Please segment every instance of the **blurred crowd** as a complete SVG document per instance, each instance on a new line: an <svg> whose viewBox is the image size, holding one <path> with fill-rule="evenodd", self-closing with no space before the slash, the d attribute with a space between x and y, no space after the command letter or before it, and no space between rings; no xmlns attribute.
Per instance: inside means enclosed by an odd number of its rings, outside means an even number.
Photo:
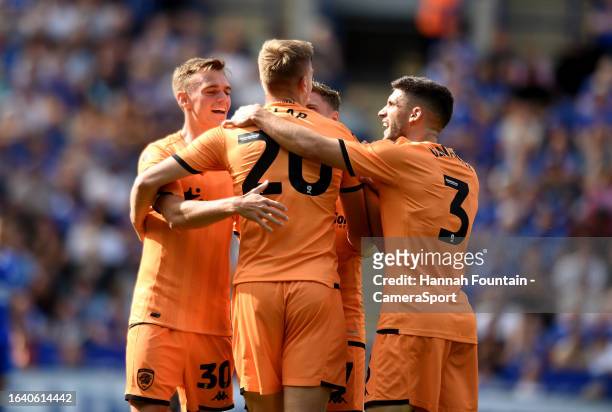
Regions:
<svg viewBox="0 0 612 412"><path fill-rule="evenodd" d="M127 316L141 248L128 220L128 194L135 174L137 157L145 144L179 128L183 119L171 93L171 72L176 65L195 55L224 57L231 73L233 107L262 100L255 61L257 50L237 22L216 14L201 3L189 10L166 9L171 2L79 0L0 0L0 335L0 352L9 347L11 367L123 365ZM478 53L460 32L430 42L422 74L449 86L456 99L454 118L441 139L477 168L481 184L480 206L474 232L538 237L612 236L612 58L610 54L612 3L595 1L590 17L593 22L589 40L554 58L516 53L504 33L497 34L489 52ZM523 388L547 384L552 376L591 396L612 395L612 316L515 315L507 317L494 316L480 328L483 377L502 378ZM323 47L314 71L335 68L324 80L342 79L343 90L351 88L349 66L341 64L340 42L332 29L317 31ZM596 267L599 291L611 298L611 254L589 258L578 267ZM572 257L568 251L554 270L567 271ZM346 99L347 112L360 106ZM392 79L371 79L380 87ZM379 137L372 134L358 137L369 141ZM576 282L589 277L580 270ZM9 367L0 359L0 374Z"/></svg>

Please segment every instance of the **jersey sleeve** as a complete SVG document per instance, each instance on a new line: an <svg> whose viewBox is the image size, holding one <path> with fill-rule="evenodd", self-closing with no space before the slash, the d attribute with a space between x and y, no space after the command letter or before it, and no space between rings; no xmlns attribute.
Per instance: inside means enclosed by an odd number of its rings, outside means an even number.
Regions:
<svg viewBox="0 0 612 412"><path fill-rule="evenodd" d="M392 184L397 182L398 176L397 168L401 163L405 163L402 150L392 142L387 140L382 140L368 144L362 144L355 141L340 140L339 141L348 173L353 176L358 175L368 177L386 184Z"/></svg>
<svg viewBox="0 0 612 412"><path fill-rule="evenodd" d="M344 170L342 177L340 191L342 193L350 192L355 191L362 189L363 185L356 176L352 175ZM352 134L351 134L342 140L349 142L357 142L356 137Z"/></svg>
<svg viewBox="0 0 612 412"><path fill-rule="evenodd" d="M166 150L161 146L155 143L151 143L143 150L139 158L138 165L138 174L142 173L149 168L158 163L162 161L172 154Z"/></svg>
<svg viewBox="0 0 612 412"><path fill-rule="evenodd" d="M138 174L142 173L149 168L169 157L172 154L159 144L151 143L143 151L140 156L138 164ZM168 184L162 187L159 192L160 194L164 193L168 193L183 197L182 185L177 181Z"/></svg>
<svg viewBox="0 0 612 412"><path fill-rule="evenodd" d="M186 170L193 174L197 174L207 170L227 170L227 159L225 147L225 135L223 127L216 127L204 133L194 140L190 145L173 155L173 158Z"/></svg>

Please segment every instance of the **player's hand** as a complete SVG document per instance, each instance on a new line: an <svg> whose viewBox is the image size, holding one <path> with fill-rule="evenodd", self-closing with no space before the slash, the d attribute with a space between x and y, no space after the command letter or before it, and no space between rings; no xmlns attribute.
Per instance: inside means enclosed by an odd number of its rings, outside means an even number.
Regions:
<svg viewBox="0 0 612 412"><path fill-rule="evenodd" d="M358 176L358 178L360 182L369 186L373 186L374 184L374 182L372 178L363 176Z"/></svg>
<svg viewBox="0 0 612 412"><path fill-rule="evenodd" d="M369 177L362 176L358 176L359 181L365 185L373 192L377 195L378 195L378 190L376 187L373 179Z"/></svg>
<svg viewBox="0 0 612 412"><path fill-rule="evenodd" d="M222 123L223 127L230 128L234 127L241 128L252 126L256 125L255 120L256 115L261 111L259 110L264 110L261 105L257 104L242 106L237 110L235 112L230 120L226 120Z"/></svg>
<svg viewBox="0 0 612 412"><path fill-rule="evenodd" d="M272 232L273 228L267 223L272 223L281 227L284 222L288 220L288 216L283 212L288 209L281 203L267 198L261 194L267 187L269 182L267 180L261 184L237 199L236 206L236 212L245 218L254 221L267 231Z"/></svg>

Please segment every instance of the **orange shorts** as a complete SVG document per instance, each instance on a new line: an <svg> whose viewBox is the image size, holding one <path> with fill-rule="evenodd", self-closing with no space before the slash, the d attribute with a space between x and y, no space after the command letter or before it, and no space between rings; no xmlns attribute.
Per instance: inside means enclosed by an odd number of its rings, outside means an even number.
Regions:
<svg viewBox="0 0 612 412"><path fill-rule="evenodd" d="M284 386L329 386L333 388L344 387L346 354L345 326L340 291L320 283L308 281L291 281L287 282L250 282L238 284L234 290L234 315L233 319L234 345L233 349L241 390L259 393L263 395L280 392Z"/></svg>
<svg viewBox="0 0 612 412"><path fill-rule="evenodd" d="M129 401L142 401L154 404L169 405L169 400L178 388L184 388L188 411L207 410L229 410L234 407L232 386L233 364L231 352L231 337L226 337L179 331L153 324L136 324L128 329L126 357L126 380L125 399Z"/></svg>
<svg viewBox="0 0 612 412"><path fill-rule="evenodd" d="M366 409L370 406L407 404L433 412L476 412L478 407L478 382L477 345L452 341L438 338L396 334L393 330L386 330L386 333L377 332L372 352L366 383Z"/></svg>
<svg viewBox="0 0 612 412"><path fill-rule="evenodd" d="M363 411L364 403L365 373L365 344L357 341L348 341L348 356L346 366L346 391L336 390L332 391L327 408L328 411Z"/></svg>

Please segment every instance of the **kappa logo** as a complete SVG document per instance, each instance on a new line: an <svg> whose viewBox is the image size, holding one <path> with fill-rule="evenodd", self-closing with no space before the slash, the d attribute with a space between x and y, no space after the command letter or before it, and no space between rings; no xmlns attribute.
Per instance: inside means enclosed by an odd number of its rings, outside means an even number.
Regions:
<svg viewBox="0 0 612 412"><path fill-rule="evenodd" d="M337 391L333 391L330 395L330 402L334 404L346 404L347 402L343 395L346 393L346 390L335 390Z"/></svg>
<svg viewBox="0 0 612 412"><path fill-rule="evenodd" d="M220 391L210 400L214 400L219 401L227 400L229 397L225 391Z"/></svg>
<svg viewBox="0 0 612 412"><path fill-rule="evenodd" d="M153 383L155 374L153 370L149 369L142 368L138 370L137 377L137 382L139 387L144 391L145 391L149 388L150 388Z"/></svg>

